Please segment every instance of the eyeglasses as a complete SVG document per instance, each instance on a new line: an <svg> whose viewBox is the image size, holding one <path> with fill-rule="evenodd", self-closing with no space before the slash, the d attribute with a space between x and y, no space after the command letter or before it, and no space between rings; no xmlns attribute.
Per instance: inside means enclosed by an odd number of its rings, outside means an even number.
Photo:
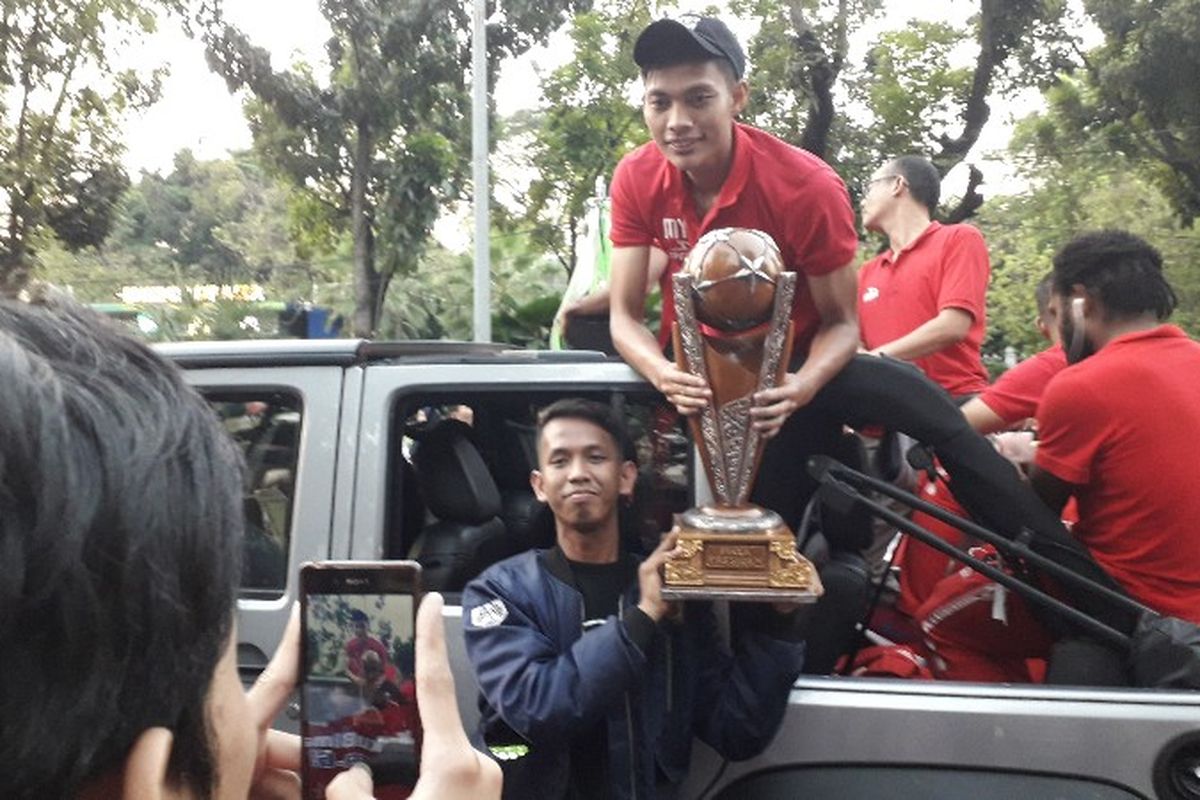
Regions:
<svg viewBox="0 0 1200 800"><path fill-rule="evenodd" d="M866 195L871 189L874 184L878 182L895 178L902 178L903 176L896 174L888 174L869 179L860 186L860 191L862 195Z"/></svg>

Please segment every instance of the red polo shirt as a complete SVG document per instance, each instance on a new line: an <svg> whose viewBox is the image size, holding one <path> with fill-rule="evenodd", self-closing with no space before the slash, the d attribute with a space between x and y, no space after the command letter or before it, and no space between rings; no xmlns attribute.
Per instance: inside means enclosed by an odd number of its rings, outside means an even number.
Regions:
<svg viewBox="0 0 1200 800"><path fill-rule="evenodd" d="M1080 519L1073 531L1097 560L1132 596L1158 611L1200 623L1200 473L1195 468L1200 432L1200 395L1196 378L1200 375L1200 347L1175 326L1167 325L1115 338L1090 357L1061 371L1049 384L1037 412L1040 439L1036 465L1075 487Z"/></svg>
<svg viewBox="0 0 1200 800"><path fill-rule="evenodd" d="M1054 345L1024 360L1005 372L980 395L980 400L1006 424L1011 425L1034 416L1040 399L1051 379L1067 366L1065 354L1060 345Z"/></svg>
<svg viewBox="0 0 1200 800"><path fill-rule="evenodd" d="M982 363L981 348L986 325L985 298L990 272L987 249L980 231L969 225L942 225L933 221L911 244L894 257L890 249L863 264L858 276L859 293L858 312L863 344L869 349L876 348L909 333L947 308L958 308L970 314L973 320L968 334L962 341L913 362L931 379L956 396L981 392L987 387L987 373Z"/></svg>
<svg viewBox="0 0 1200 800"><path fill-rule="evenodd" d="M735 123L732 166L717 198L702 220L698 217L687 178L665 158L652 141L623 157L613 177L611 241L615 247L656 246L667 252L670 260L660 282L663 300L659 342L666 346L676 314L671 280L700 236L710 230L731 227L755 228L770 234L778 245L786 268L807 276L823 276L852 261L858 248L854 215L844 183L829 166L816 157L755 128ZM804 353L820 322L805 281L798 281L793 308L797 353Z"/></svg>

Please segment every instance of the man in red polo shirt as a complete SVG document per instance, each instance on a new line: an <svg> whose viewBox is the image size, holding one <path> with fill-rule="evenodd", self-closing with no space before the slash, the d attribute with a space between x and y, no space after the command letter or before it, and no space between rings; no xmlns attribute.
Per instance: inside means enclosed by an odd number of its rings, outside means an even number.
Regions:
<svg viewBox="0 0 1200 800"><path fill-rule="evenodd" d="M864 188L862 207L864 228L887 235L890 248L864 264L858 275L858 313L864 346L872 353L914 362L927 376L957 398L977 394L987 386L987 373L982 364L981 349L985 328L985 298L990 269L986 246L979 231L968 225L944 225L931 220L940 196L940 174L926 158L902 155L877 170Z"/></svg>
<svg viewBox="0 0 1200 800"><path fill-rule="evenodd" d="M792 412L808 404L817 391L852 358L859 334L855 323L853 262L858 242L846 187L833 170L816 157L759 130L735 122L748 101L744 53L728 28L718 19L702 17L685 24L674 20L658 20L641 32L633 51L644 81L644 116L653 140L624 157L615 171L612 189L612 335L618 351L684 414L696 413L711 394L702 379L682 371L663 355L675 316L671 279L698 238L709 230L728 227L752 227L772 235L787 267L806 277L797 287L793 311L798 355L807 357L798 371L789 374L781 386L757 396L754 414L764 435L774 435ZM653 245L668 253L669 263L660 280L664 300L659 340L643 325L650 249Z"/></svg>
<svg viewBox="0 0 1200 800"><path fill-rule="evenodd" d="M981 394L961 405L963 414L974 429L985 434L1004 430L1034 417L1039 400L1051 379L1066 366L1066 358L1059 341L1056 312L1051 303L1052 274L1047 274L1034 290L1037 307L1036 325L1043 336L1052 342L1052 346L1023 361L1007 371ZM914 617L923 603L930 597L938 583L947 579L955 581L967 591L975 593L974 603L991 603L991 597L977 592L978 584L974 575L961 580L952 570L954 563L948 556L906 536L893 562L900 567L900 592L895 607ZM932 481L921 480L919 492L926 500L960 516L967 515L951 494L944 476ZM957 547L964 542L962 531L916 511L913 520ZM997 449L1007 455L1011 448L1024 447L1032 435L1026 432L1014 432L994 439ZM975 614L970 604L951 594L957 612ZM943 586L943 596L950 591Z"/></svg>
<svg viewBox="0 0 1200 800"><path fill-rule="evenodd" d="M1200 369L1200 347L1175 326L1163 324L1176 305L1176 296L1164 276L1159 252L1136 236L1115 230L1082 235L1063 247L1055 257L1053 291L1059 307L1059 323L1069 365L1050 382L1037 411L1039 441L1030 478L1036 492L1056 511L1072 496L1078 501L1079 520L1073 531L1100 565L1135 598L1160 612L1200 623L1200 495L1195 448L1200 439L1200 398L1196 391Z"/></svg>
<svg viewBox="0 0 1200 800"><path fill-rule="evenodd" d="M778 387L758 393L752 415L763 436L776 438L767 446L752 500L774 510L794 526L814 485L802 469L806 453L828 451L841 427L804 421L794 416L854 355L858 340L854 298L857 237L848 192L838 175L821 160L768 134L735 121L748 101L744 53L729 29L716 18L702 17L688 21L660 20L649 25L635 42L634 55L644 82L644 116L653 140L624 157L616 169L612 187L611 333L616 349L683 414L696 414L712 395L704 380L677 368L664 354L675 315L671 279L698 238L709 230L730 227L756 228L770 235L779 247L786 267L805 277L797 284L792 316L796 340L792 369ZM643 324L651 247L667 252L669 262L662 276L662 323L658 340Z"/></svg>
<svg viewBox="0 0 1200 800"><path fill-rule="evenodd" d="M987 434L1011 428L1034 416L1040 399L1051 379L1068 364L1060 342L1056 313L1050 302L1053 275L1049 274L1039 282L1035 290L1037 306L1036 324L1042 335L1051 342L1051 346L1028 358L1005 372L978 396L963 404L962 411L973 428L981 433Z"/></svg>

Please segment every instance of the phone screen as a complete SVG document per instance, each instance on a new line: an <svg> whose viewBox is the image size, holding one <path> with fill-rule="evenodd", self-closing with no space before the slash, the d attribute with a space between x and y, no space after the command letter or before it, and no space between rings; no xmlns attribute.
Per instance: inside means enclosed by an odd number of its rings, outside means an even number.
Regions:
<svg viewBox="0 0 1200 800"><path fill-rule="evenodd" d="M307 564L301 571L304 666L302 697L303 782L305 799L323 800L328 783L338 774L360 760L371 766L377 800L407 798L416 783L422 734L416 702L414 675L414 629L419 567L411 562Z"/></svg>

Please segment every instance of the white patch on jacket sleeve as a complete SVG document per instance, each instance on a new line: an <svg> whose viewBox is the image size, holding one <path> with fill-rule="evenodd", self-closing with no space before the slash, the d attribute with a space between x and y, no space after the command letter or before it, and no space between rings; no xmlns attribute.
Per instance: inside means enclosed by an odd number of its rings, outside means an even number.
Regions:
<svg viewBox="0 0 1200 800"><path fill-rule="evenodd" d="M489 628L499 626L508 616L508 610L504 603L501 599L496 599L471 609L470 616L471 625L476 628Z"/></svg>

